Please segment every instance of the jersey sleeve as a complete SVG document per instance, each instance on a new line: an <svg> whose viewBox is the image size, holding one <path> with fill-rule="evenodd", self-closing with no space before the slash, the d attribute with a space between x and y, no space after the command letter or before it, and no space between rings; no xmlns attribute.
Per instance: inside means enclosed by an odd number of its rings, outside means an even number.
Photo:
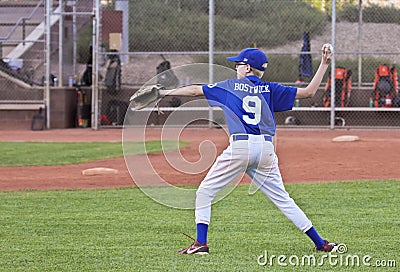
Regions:
<svg viewBox="0 0 400 272"><path fill-rule="evenodd" d="M203 92L210 106L214 107L215 106L221 106L226 104L227 93L229 82L227 81L223 81L215 84L211 84L205 85L202 86Z"/></svg>
<svg viewBox="0 0 400 272"><path fill-rule="evenodd" d="M281 85L277 83L271 83L272 95L272 100L274 112L278 112L290 110L292 109L295 99L297 91L297 88L288 86Z"/></svg>

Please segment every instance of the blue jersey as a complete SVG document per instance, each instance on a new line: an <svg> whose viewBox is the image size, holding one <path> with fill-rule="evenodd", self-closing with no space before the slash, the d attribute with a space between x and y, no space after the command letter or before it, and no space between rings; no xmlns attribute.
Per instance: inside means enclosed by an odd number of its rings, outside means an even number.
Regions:
<svg viewBox="0 0 400 272"><path fill-rule="evenodd" d="M264 82L259 78L255 76L248 76L243 79L233 79L219 82L215 84L204 85L202 88L204 94L207 99L210 106L218 106L223 109L230 134L251 134L258 135L262 134L275 135L276 127L274 112L286 111L292 109L295 98L298 88L286 86L272 82Z"/></svg>

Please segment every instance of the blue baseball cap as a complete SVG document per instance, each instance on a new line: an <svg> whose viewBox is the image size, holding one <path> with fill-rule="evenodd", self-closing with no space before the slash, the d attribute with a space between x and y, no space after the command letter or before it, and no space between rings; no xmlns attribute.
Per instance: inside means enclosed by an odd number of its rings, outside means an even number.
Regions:
<svg viewBox="0 0 400 272"><path fill-rule="evenodd" d="M242 62L248 64L252 67L256 69L264 72L267 66L268 60L265 54L260 50L256 48L246 48L239 53L239 55L233 57L229 57L225 58L229 61L234 62Z"/></svg>

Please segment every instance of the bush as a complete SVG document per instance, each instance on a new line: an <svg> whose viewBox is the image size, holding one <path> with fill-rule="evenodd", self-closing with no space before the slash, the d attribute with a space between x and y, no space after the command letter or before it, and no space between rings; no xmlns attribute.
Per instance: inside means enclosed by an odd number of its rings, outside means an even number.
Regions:
<svg viewBox="0 0 400 272"><path fill-rule="evenodd" d="M380 23L395 23L399 24L400 22L400 14L399 10L391 8L383 7L383 8L375 6L373 7L369 7L364 9L363 12L363 21L365 22Z"/></svg>
<svg viewBox="0 0 400 272"><path fill-rule="evenodd" d="M322 33L326 23L325 15L306 3L299 1L294 2L282 1L240 1L216 1L215 14L215 46L217 50L236 50L251 46L255 43L264 46L275 46L295 40L301 40L304 31L308 31L312 36ZM208 8L203 1L183 0L180 6L174 1L146 1L135 1L135 5L130 5L131 23L130 33L131 38L130 51L208 51L208 31L209 27Z"/></svg>
<svg viewBox="0 0 400 272"><path fill-rule="evenodd" d="M354 22L358 22L359 18L359 11L358 6L352 5L347 5L345 8L337 12L337 21L343 21Z"/></svg>
<svg viewBox="0 0 400 272"><path fill-rule="evenodd" d="M274 47L292 41L301 40L304 31L308 31L311 37L322 33L327 22L326 15L310 5L301 1L260 1L223 0L215 2L215 50L228 51L239 50L246 47L252 47L256 44L261 47ZM208 51L209 20L208 13L208 1L188 0L183 1L171 0L167 1L163 0L137 0L129 6L130 10L130 51L141 51L145 52L158 51ZM92 24L90 23L80 30L78 40L79 44L78 53L79 63L86 63L87 50L92 38Z"/></svg>
<svg viewBox="0 0 400 272"><path fill-rule="evenodd" d="M393 8L373 6L363 8L363 22L370 23L395 23L400 24L400 14L399 10ZM358 22L359 18L359 11L358 6L350 5L346 5L342 10L338 11L337 15L338 21Z"/></svg>

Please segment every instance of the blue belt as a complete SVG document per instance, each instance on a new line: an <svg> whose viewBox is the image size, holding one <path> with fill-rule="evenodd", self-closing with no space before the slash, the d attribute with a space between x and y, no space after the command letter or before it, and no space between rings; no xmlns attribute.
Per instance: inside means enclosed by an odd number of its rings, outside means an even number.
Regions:
<svg viewBox="0 0 400 272"><path fill-rule="evenodd" d="M238 134L236 135L232 135L232 137L233 141L246 140L250 139L249 138L249 135L244 135ZM268 135L263 135L265 141L273 142L272 141L272 136Z"/></svg>

